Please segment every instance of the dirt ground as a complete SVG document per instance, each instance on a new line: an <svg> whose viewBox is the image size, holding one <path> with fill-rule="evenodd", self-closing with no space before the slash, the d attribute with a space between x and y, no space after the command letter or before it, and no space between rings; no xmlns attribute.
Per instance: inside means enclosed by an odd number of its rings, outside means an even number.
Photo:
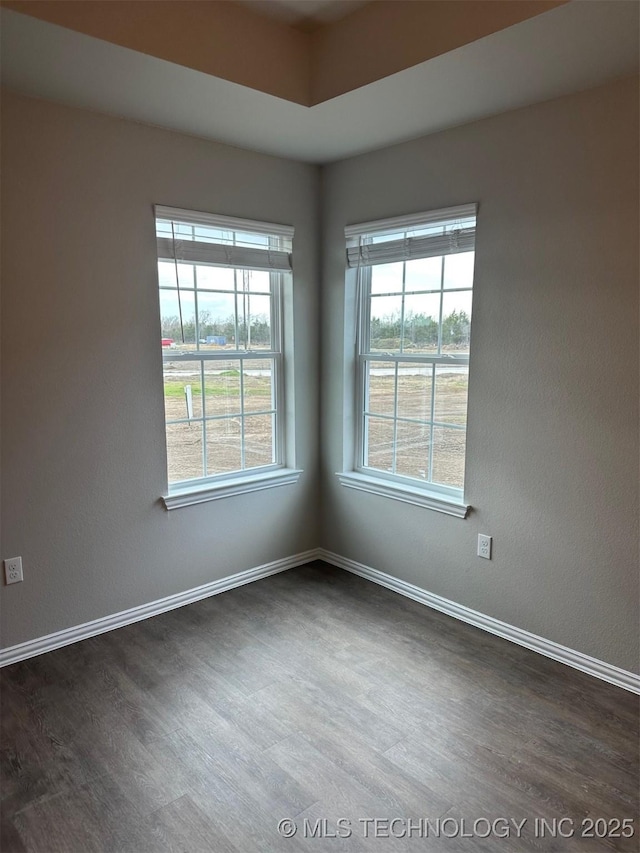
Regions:
<svg viewBox="0 0 640 853"><path fill-rule="evenodd" d="M447 368L438 368L434 406L434 423L443 424L433 427L433 482L462 488L464 479L465 431L450 426L464 426L466 422L467 390L467 375L461 372L447 372ZM393 414L394 398L394 375L375 375L370 378L367 425L369 450L367 464L382 471L393 472L394 422L375 416ZM395 444L395 473L425 480L428 476L429 454L432 439L430 424L398 420ZM398 374L398 418L431 420L431 376L425 372Z"/></svg>
<svg viewBox="0 0 640 853"><path fill-rule="evenodd" d="M206 433L207 467L206 475L210 476L240 469L242 464L241 455L242 421L240 395L240 361L227 360L205 363L204 390L204 413L207 418L224 418L219 420L207 420L205 430L201 421L173 424L168 422L189 417L184 387L190 384L192 393L192 416L197 419L203 417L203 393L199 362L165 362L165 409L167 431L169 481L173 482L203 476L203 434ZM249 371L245 366L243 378L244 401L245 469L273 463L272 365L270 360L252 361Z"/></svg>
<svg viewBox="0 0 640 853"><path fill-rule="evenodd" d="M224 416L223 420L206 420L207 476L241 468L240 362L231 360L205 363L204 404L206 418ZM464 477L465 431L450 426L464 426L466 422L467 376L463 369L438 367L434 405L434 421L440 425L433 427L433 481L461 488ZM249 468L272 463L273 414L259 414L272 411L271 364L269 360L252 361L250 372L246 367L243 379L244 395L245 467ZM392 364L378 363L369 383L367 426L369 451L367 465L385 471L393 471L394 424L379 415L393 415L395 382ZM173 482L203 476L203 423L195 422L167 425L169 481ZM194 419L203 416L202 385L198 362L167 362L165 366L165 409L167 421L188 417L184 388L191 384ZM432 438L430 425L400 419L397 426L395 464L396 473L424 479L428 477L429 451ZM421 365L408 365L398 377L398 417L428 421L431 417L431 374Z"/></svg>

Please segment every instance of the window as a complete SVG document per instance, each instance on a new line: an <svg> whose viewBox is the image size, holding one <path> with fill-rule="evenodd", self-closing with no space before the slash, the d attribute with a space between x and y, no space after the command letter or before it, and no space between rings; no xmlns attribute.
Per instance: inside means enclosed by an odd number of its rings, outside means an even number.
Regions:
<svg viewBox="0 0 640 853"><path fill-rule="evenodd" d="M165 502L169 508L292 480L282 480L284 464L283 359L282 312L284 279L291 274L292 228L156 206L159 293L169 495ZM194 501L184 496L198 491L201 497Z"/></svg>
<svg viewBox="0 0 640 853"><path fill-rule="evenodd" d="M347 262L357 293L356 413L355 476L341 475L343 484L372 491L464 516L467 508L463 506L470 334L475 241L476 205L470 205L347 228Z"/></svg>

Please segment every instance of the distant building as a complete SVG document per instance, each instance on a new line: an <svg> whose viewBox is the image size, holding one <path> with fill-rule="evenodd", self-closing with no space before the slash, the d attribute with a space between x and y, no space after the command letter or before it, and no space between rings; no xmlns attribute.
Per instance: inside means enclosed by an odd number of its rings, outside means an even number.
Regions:
<svg viewBox="0 0 640 853"><path fill-rule="evenodd" d="M221 346L225 346L227 341L225 336L208 335L206 338L206 344L212 344Z"/></svg>

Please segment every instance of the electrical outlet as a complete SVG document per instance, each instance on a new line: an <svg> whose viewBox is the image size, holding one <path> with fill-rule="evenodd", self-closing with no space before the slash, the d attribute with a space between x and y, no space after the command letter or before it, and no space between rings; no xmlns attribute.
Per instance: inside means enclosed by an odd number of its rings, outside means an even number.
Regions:
<svg viewBox="0 0 640 853"><path fill-rule="evenodd" d="M22 557L15 557L4 560L5 576L5 580L7 585L23 581Z"/></svg>
<svg viewBox="0 0 640 853"><path fill-rule="evenodd" d="M491 560L492 544L492 537L484 534L478 534L477 556Z"/></svg>

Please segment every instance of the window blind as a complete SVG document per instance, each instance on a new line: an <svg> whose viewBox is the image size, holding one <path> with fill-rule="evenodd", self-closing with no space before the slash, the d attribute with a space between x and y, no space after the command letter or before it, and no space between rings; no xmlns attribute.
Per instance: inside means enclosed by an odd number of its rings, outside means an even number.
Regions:
<svg viewBox="0 0 640 853"><path fill-rule="evenodd" d="M164 226L161 234L157 234L158 259L189 263L246 269L273 271L292 271L291 247L294 230L292 226L281 226L249 220L236 219L157 206L155 210L157 224Z"/></svg>
<svg viewBox="0 0 640 853"><path fill-rule="evenodd" d="M346 227L345 232L347 239L347 267L352 268L406 261L472 251L475 246L476 204L436 211L432 211L391 220L383 220Z"/></svg>
<svg viewBox="0 0 640 853"><path fill-rule="evenodd" d="M197 264L207 264L217 266L259 270L290 271L292 267L291 262L291 255L287 252L277 250L266 247L264 249L179 239L157 237L158 258L162 260L174 260Z"/></svg>

